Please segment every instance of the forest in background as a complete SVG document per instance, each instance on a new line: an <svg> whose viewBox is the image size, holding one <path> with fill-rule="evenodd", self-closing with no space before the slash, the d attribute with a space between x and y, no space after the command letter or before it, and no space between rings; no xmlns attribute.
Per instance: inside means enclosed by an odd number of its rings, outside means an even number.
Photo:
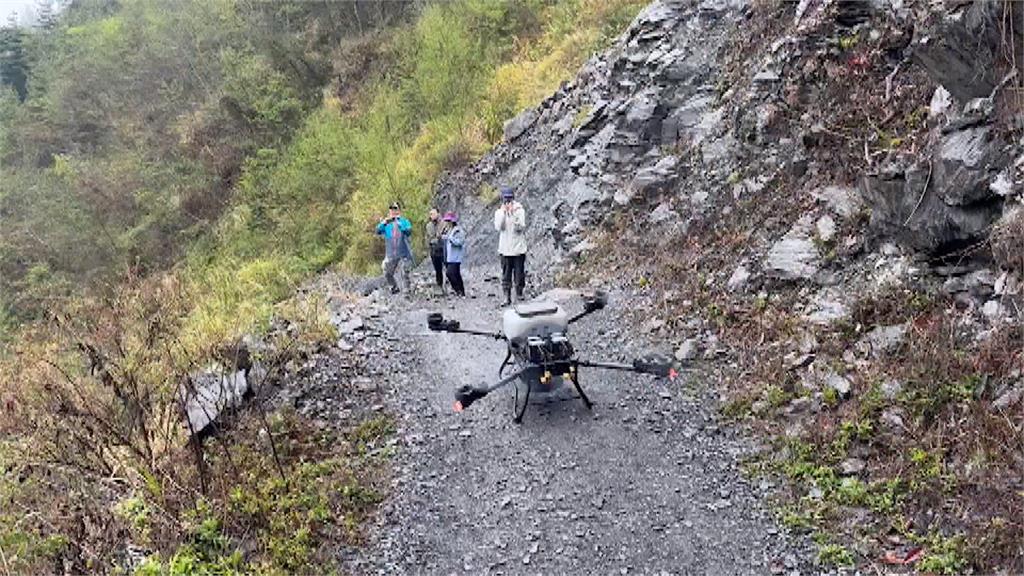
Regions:
<svg viewBox="0 0 1024 576"><path fill-rule="evenodd" d="M270 425L297 456L276 484L262 482L271 466L265 453L242 441L230 446L221 465L251 467L235 484L211 488L182 464L184 431L174 396L179 382L244 335L266 331L273 316L291 313L280 305L300 282L328 266L361 273L375 269L381 257L370 227L393 199L402 201L414 222L421 223L438 174L470 163L501 139L503 123L549 94L591 55L623 30L644 2L637 0L394 1L72 0L58 12L40 11L33 27L0 27L0 382L0 498L0 544L8 571L115 570L119 537L128 532L154 554L146 565L154 573L260 571L301 571L323 560L314 553L329 532L316 526L353 521L374 499L349 486L341 520L323 510L324 495L301 490L354 482L341 454L322 454L292 417L276 415ZM264 518L286 518L244 536L260 543L240 554L241 522L231 532L230 509ZM309 331L325 338L315 317Z"/></svg>

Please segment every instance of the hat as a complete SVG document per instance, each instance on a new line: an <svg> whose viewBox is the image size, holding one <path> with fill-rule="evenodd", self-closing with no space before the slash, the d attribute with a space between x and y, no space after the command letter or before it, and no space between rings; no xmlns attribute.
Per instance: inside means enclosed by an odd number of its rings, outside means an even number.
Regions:
<svg viewBox="0 0 1024 576"><path fill-rule="evenodd" d="M400 206L398 202L393 202L389 207L389 209L394 210L400 210Z"/></svg>
<svg viewBox="0 0 1024 576"><path fill-rule="evenodd" d="M514 194L513 189L507 186L502 186L500 190L501 195L502 199L507 200L514 198Z"/></svg>
<svg viewBox="0 0 1024 576"><path fill-rule="evenodd" d="M458 217L456 213L451 211L449 211L444 214L443 220L447 222L458 222Z"/></svg>

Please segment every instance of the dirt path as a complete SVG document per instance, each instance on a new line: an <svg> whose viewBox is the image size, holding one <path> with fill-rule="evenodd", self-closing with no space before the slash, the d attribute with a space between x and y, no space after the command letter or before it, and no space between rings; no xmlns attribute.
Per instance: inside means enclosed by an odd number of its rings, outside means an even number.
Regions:
<svg viewBox="0 0 1024 576"><path fill-rule="evenodd" d="M426 312L441 310L467 327L492 328L498 326L497 300L477 281L477 298L455 302L421 298L398 298L378 321L386 326L390 351L374 360L389 382L390 408L397 414L401 449L396 459L394 489L371 533L369 547L345 563L353 572L372 574L765 574L794 572L804 555L772 521L761 503L768 485L751 486L737 468L747 444L715 422L709 397L693 376L672 383L641 376L592 371L583 374L584 388L596 405L590 412L575 398L530 406L522 426L512 423L510 391L495 392L460 415L452 412L453 390L459 384L487 381L494 376L504 351L502 343L463 335L429 334L425 328ZM629 345L616 325L616 307L629 305L614 293L609 309L574 326L574 342L584 357L617 358L614 343ZM580 302L566 303L574 311Z"/></svg>

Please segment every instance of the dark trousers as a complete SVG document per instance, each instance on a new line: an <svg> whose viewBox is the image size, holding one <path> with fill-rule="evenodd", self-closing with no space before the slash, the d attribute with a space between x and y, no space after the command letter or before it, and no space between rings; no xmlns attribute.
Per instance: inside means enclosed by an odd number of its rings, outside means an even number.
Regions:
<svg viewBox="0 0 1024 576"><path fill-rule="evenodd" d="M501 255L502 273L502 286L506 298L510 295L513 279L516 290L517 299L522 299L525 286L525 264L526 254L511 256Z"/></svg>
<svg viewBox="0 0 1024 576"><path fill-rule="evenodd" d="M463 281L461 274L461 263L446 263L446 272L449 283L456 295L465 296L465 291Z"/></svg>
<svg viewBox="0 0 1024 576"><path fill-rule="evenodd" d="M435 272L435 282L439 287L443 287L443 279L442 272L445 266L444 257L444 249L442 245L438 244L430 247L430 253L431 259Z"/></svg>

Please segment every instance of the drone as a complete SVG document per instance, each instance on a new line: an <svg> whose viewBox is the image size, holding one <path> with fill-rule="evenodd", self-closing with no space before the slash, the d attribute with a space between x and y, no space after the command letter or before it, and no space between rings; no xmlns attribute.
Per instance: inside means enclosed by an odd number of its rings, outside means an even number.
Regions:
<svg viewBox="0 0 1024 576"><path fill-rule="evenodd" d="M571 385L588 410L594 405L580 385L579 368L592 368L625 371L675 379L678 374L677 368L671 358L655 355L637 358L631 363L598 362L580 359L568 338L568 327L583 318L606 307L608 301L607 294L599 291L584 297L583 310L570 317L566 310L551 301L543 300L515 304L503 311L501 332L491 332L461 328L458 321L446 318L438 312L428 314L427 323L429 331L477 335L507 342L507 353L498 370L498 380L490 384L460 386L455 393L454 410L460 412L497 389L512 384L514 389L512 397L514 423L521 423L532 393L549 393ZM503 374L510 366L515 370L507 375Z"/></svg>

